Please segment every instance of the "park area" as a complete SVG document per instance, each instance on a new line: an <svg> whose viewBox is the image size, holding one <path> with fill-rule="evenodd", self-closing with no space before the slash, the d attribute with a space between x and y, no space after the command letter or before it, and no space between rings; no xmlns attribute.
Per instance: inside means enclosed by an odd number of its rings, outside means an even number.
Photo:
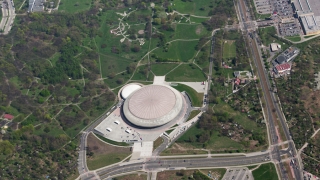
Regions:
<svg viewBox="0 0 320 180"><path fill-rule="evenodd" d="M236 56L236 47L234 41L229 40L225 40L224 42L223 49L223 57L224 59L228 59L235 58Z"/></svg>
<svg viewBox="0 0 320 180"><path fill-rule="evenodd" d="M92 1L90 0L80 0L82 1L76 0L61 0L60 3L59 7L59 11L71 13L74 13L89 10L91 6L90 5Z"/></svg>
<svg viewBox="0 0 320 180"><path fill-rule="evenodd" d="M127 157L131 154L131 148L129 147L120 147L111 145L106 143L96 138L92 133L88 135L87 142L88 149L87 155L88 153L87 160L87 165L90 170L98 169L99 168L112 164L119 162Z"/></svg>
<svg viewBox="0 0 320 180"><path fill-rule="evenodd" d="M254 179L259 180L278 180L278 176L276 171L275 166L273 163L266 163L268 164L263 164L258 168L253 171L252 172Z"/></svg>

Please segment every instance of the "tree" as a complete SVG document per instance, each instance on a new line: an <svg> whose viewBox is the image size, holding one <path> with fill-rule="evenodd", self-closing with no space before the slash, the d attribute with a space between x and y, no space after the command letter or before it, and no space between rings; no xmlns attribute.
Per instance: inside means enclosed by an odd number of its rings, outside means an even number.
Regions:
<svg viewBox="0 0 320 180"><path fill-rule="evenodd" d="M6 155L12 154L14 149L14 146L7 140L0 142L0 153Z"/></svg>

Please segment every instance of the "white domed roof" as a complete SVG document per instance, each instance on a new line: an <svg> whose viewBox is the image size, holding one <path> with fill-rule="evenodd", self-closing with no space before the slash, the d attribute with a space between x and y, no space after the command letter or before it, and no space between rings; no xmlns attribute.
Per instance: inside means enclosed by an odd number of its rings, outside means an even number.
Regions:
<svg viewBox="0 0 320 180"><path fill-rule="evenodd" d="M172 120L178 117L183 114L182 112L184 105L184 101L181 93L169 86L163 85L149 85L141 88L132 93L130 96L128 96L123 106L123 111L124 115L129 122L140 127L157 127L166 124Z"/></svg>
<svg viewBox="0 0 320 180"><path fill-rule="evenodd" d="M141 86L136 84L130 84L126 86L125 86L123 90L121 91L121 95L123 99L125 99L132 93L137 90L141 88Z"/></svg>

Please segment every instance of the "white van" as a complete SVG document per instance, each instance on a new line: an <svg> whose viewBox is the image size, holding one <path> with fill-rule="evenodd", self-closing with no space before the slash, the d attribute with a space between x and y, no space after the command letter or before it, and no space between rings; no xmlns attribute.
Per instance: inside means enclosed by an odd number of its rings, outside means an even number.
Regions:
<svg viewBox="0 0 320 180"><path fill-rule="evenodd" d="M112 129L110 128L105 129L110 132L112 132Z"/></svg>
<svg viewBox="0 0 320 180"><path fill-rule="evenodd" d="M125 132L131 134L131 131L128 129L126 129Z"/></svg>
<svg viewBox="0 0 320 180"><path fill-rule="evenodd" d="M118 121L113 122L118 125L121 123Z"/></svg>

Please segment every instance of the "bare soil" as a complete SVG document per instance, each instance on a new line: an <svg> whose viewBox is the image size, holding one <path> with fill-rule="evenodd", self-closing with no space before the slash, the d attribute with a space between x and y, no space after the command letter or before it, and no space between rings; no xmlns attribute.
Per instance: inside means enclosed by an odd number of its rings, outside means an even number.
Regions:
<svg viewBox="0 0 320 180"><path fill-rule="evenodd" d="M190 170L186 171L184 170L180 171L181 170L177 171L165 171L157 173L157 179L162 180L169 180L167 179L174 180L179 180L184 179L184 175L185 176L191 177L189 176L194 173L195 170ZM180 172L183 172L183 176L180 176L182 175L178 173Z"/></svg>
<svg viewBox="0 0 320 180"><path fill-rule="evenodd" d="M103 142L96 138L93 134L89 134L87 140L87 145L90 150L95 154L104 154L121 153L130 153L131 151L131 147L119 147L110 145Z"/></svg>

